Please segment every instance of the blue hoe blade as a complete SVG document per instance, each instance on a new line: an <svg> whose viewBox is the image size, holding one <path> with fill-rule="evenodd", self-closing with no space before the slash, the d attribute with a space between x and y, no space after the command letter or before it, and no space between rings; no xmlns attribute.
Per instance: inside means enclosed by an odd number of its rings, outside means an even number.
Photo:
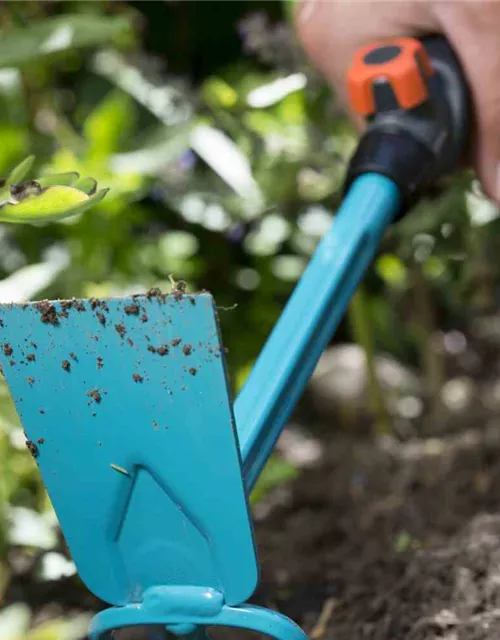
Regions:
<svg viewBox="0 0 500 640"><path fill-rule="evenodd" d="M0 359L18 414L81 577L89 589L108 603L119 605L140 600L145 589L155 585L191 585L215 588L223 593L227 604L241 603L253 593L257 580L257 564L220 338L213 300L209 294L187 296L180 293L165 296L153 291L148 295L121 299L60 301L0 306Z"/></svg>

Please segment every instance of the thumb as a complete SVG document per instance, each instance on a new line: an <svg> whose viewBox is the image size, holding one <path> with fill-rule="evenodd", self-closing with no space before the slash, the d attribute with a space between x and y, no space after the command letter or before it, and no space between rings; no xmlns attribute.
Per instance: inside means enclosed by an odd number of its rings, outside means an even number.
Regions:
<svg viewBox="0 0 500 640"><path fill-rule="evenodd" d="M485 193L500 204L500 84L498 80L500 76L500 42L498 38L500 27L500 3L480 2L437 3L435 10L443 29L459 58L466 74L473 98L475 124L473 154L474 163Z"/></svg>
<svg viewBox="0 0 500 640"><path fill-rule="evenodd" d="M434 14L429 7L430 3L400 0L396 3L392 1L357 0L356 2L347 0L301 0L298 4L295 21L297 35L303 47L315 65L333 86L340 99L346 104L346 73L355 52L359 47L382 38L410 36L436 31L438 27Z"/></svg>

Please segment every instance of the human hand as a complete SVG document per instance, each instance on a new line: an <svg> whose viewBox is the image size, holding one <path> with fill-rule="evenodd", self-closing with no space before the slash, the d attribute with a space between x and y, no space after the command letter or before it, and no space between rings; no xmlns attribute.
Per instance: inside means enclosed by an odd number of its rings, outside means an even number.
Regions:
<svg viewBox="0 0 500 640"><path fill-rule="evenodd" d="M296 26L299 38L313 62L335 88L340 98L346 103L346 72L354 53L359 47L384 38L441 33L448 39L460 60L468 80L473 98L476 126L472 152L472 159L485 192L500 204L500 38L500 2L483 0L458 0L454 2L434 0L409 1L405 0L299 0L296 16Z"/></svg>

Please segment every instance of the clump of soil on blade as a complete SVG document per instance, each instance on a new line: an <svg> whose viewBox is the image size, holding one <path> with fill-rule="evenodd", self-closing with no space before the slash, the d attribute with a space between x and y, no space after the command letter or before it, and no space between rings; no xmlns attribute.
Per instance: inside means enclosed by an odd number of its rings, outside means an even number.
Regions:
<svg viewBox="0 0 500 640"><path fill-rule="evenodd" d="M115 328L118 334L123 338L125 335L127 331L126 332L126 327L121 323L115 325Z"/></svg>
<svg viewBox="0 0 500 640"><path fill-rule="evenodd" d="M45 300L37 303L34 305L40 313L40 319L42 323L46 324L50 324L56 327L59 323L59 319L55 307L49 301Z"/></svg>
<svg viewBox="0 0 500 640"><path fill-rule="evenodd" d="M100 393L98 389L93 389L88 391L86 395L96 402L96 403L100 403L102 399L101 393Z"/></svg>
<svg viewBox="0 0 500 640"><path fill-rule="evenodd" d="M135 304L131 304L124 306L124 310L127 315L135 315L135 316L139 315L140 309L139 305Z"/></svg>

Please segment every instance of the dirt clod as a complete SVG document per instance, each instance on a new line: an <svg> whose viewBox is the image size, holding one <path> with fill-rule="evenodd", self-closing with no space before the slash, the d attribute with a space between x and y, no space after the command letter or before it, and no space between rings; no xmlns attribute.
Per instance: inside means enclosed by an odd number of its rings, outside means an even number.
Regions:
<svg viewBox="0 0 500 640"><path fill-rule="evenodd" d="M134 347L134 343L132 339L130 338L127 339L127 344L132 347L133 345Z"/></svg>
<svg viewBox="0 0 500 640"><path fill-rule="evenodd" d="M148 345L147 350L152 353L156 353L157 351L157 349L152 345Z"/></svg>
<svg viewBox="0 0 500 640"><path fill-rule="evenodd" d="M26 443L25 443L29 451L34 458L38 458L39 452L37 445L32 441L28 439L27 438Z"/></svg>
<svg viewBox="0 0 500 640"><path fill-rule="evenodd" d="M169 353L169 350L167 346L165 345L163 345L158 348L157 348L156 352L159 353L157 354L163 357Z"/></svg>
<svg viewBox="0 0 500 640"><path fill-rule="evenodd" d="M126 332L126 327L121 323L115 325L115 329L119 335L123 338L125 335L127 331Z"/></svg>
<svg viewBox="0 0 500 640"><path fill-rule="evenodd" d="M40 319L42 323L47 324L51 324L55 326L59 325L59 320L58 315L54 306L49 301L45 300L37 303L34 305L40 313Z"/></svg>
<svg viewBox="0 0 500 640"><path fill-rule="evenodd" d="M132 377L135 382L142 383L144 378L140 374L134 373L132 376Z"/></svg>
<svg viewBox="0 0 500 640"><path fill-rule="evenodd" d="M98 369L102 369L104 365L103 364L103 358L99 356L98 358L97 356L97 367Z"/></svg>
<svg viewBox="0 0 500 640"><path fill-rule="evenodd" d="M165 298L165 294L163 294L161 290L157 287L154 287L149 289L146 293L146 297L149 299L154 298L158 298L163 300L164 302Z"/></svg>
<svg viewBox="0 0 500 640"><path fill-rule="evenodd" d="M197 369L193 367L191 367L190 369L189 367L188 373L189 371L190 375L195 376L197 373Z"/></svg>
<svg viewBox="0 0 500 640"><path fill-rule="evenodd" d="M32 377L27 377L27 381L30 386L31 386L35 383L35 379Z"/></svg>
<svg viewBox="0 0 500 640"><path fill-rule="evenodd" d="M171 340L171 345L174 347L178 346L182 340L181 339L180 337L177 337Z"/></svg>
<svg viewBox="0 0 500 640"><path fill-rule="evenodd" d="M96 314L96 316L99 321L101 325L105 326L106 322L106 320L105 316L101 311L97 311Z"/></svg>
<svg viewBox="0 0 500 640"><path fill-rule="evenodd" d="M188 356L192 353L193 349L192 345L190 344L185 344L183 347L183 351L184 355Z"/></svg>
<svg viewBox="0 0 500 640"><path fill-rule="evenodd" d="M124 306L124 310L127 315L135 315L135 316L139 315L140 309L139 305L135 304L131 304Z"/></svg>
<svg viewBox="0 0 500 640"><path fill-rule="evenodd" d="M45 443L45 439L42 437L43 438L39 438L37 441L38 444L43 445Z"/></svg>
<svg viewBox="0 0 500 640"><path fill-rule="evenodd" d="M28 362L32 362L36 360L35 354L31 353L32 354L27 354L26 359Z"/></svg>
<svg viewBox="0 0 500 640"><path fill-rule="evenodd" d="M3 350L5 355L7 356L11 356L13 354L13 350L10 344L8 343L7 342L4 346Z"/></svg>
<svg viewBox="0 0 500 640"><path fill-rule="evenodd" d="M75 353L74 352L70 352L70 356L74 361L78 361L78 359Z"/></svg>
<svg viewBox="0 0 500 640"><path fill-rule="evenodd" d="M101 394L98 389L93 389L88 391L86 395L91 398L97 403L101 403L102 398Z"/></svg>
<svg viewBox="0 0 500 640"><path fill-rule="evenodd" d="M140 318L141 322L145 323L146 322L148 321L148 317L146 313L143 313Z"/></svg>
<svg viewBox="0 0 500 640"><path fill-rule="evenodd" d="M61 366L65 371L70 372L71 368L71 365L69 361L67 360L63 360L61 364Z"/></svg>
<svg viewBox="0 0 500 640"><path fill-rule="evenodd" d="M43 415L45 414L45 410L41 409L39 409L39 413Z"/></svg>

